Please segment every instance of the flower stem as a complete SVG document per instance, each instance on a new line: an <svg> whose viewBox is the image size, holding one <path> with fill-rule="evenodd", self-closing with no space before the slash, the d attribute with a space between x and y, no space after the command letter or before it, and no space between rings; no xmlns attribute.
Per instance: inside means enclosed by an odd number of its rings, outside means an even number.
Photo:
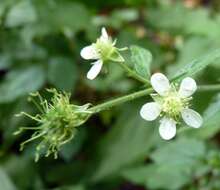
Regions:
<svg viewBox="0 0 220 190"><path fill-rule="evenodd" d="M220 84L215 84L211 85L202 85L198 86L198 91L202 92L205 91L220 91Z"/></svg>
<svg viewBox="0 0 220 190"><path fill-rule="evenodd" d="M150 84L149 80L148 80L141 76L137 74L136 73L136 72L131 69L127 66L125 62L118 62L121 67L128 73L128 76L132 77L142 83L146 84Z"/></svg>
<svg viewBox="0 0 220 190"><path fill-rule="evenodd" d="M151 94L153 91L152 87L147 89L138 91L121 97L105 102L95 106L89 109L88 111L90 111L94 113L96 113L100 112L104 110L110 109L110 108L124 103L141 97L144 96ZM199 92L210 91L216 91L220 90L220 84L216 84L218 85L202 85L198 86L198 90Z"/></svg>
<svg viewBox="0 0 220 190"><path fill-rule="evenodd" d="M153 92L153 89L152 88L148 88L148 89L137 91L139 92L136 92L120 97L103 103L93 107L88 110L92 112L94 113L97 113L110 108L126 102L136 99L140 97L148 95Z"/></svg>

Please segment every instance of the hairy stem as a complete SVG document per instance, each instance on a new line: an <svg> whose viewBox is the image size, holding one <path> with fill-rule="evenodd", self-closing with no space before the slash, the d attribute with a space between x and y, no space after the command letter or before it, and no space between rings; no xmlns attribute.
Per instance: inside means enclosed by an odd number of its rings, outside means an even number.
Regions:
<svg viewBox="0 0 220 190"><path fill-rule="evenodd" d="M150 84L150 82L148 80L141 76L137 74L136 73L136 72L132 70L132 69L127 66L125 62L119 62L119 65L129 74L127 75L137 80L142 83L146 84Z"/></svg>
<svg viewBox="0 0 220 190"><path fill-rule="evenodd" d="M153 91L152 87L147 89L138 91L121 97L105 102L95 106L89 109L90 112L96 113L100 112L104 110L110 109L110 108L124 103L141 97L144 96L151 94ZM210 91L216 91L220 90L220 84L215 84L217 85L204 85L198 86L198 90L199 92Z"/></svg>
<svg viewBox="0 0 220 190"><path fill-rule="evenodd" d="M149 94L153 92L153 89L151 88L150 88L136 92L132 93L131 94L120 97L106 102L93 107L88 110L94 112L92 113L97 113L101 111L106 110L110 108L126 102L139 98L143 96L149 95Z"/></svg>
<svg viewBox="0 0 220 190"><path fill-rule="evenodd" d="M198 86L198 91L202 92L205 91L220 91L220 84L214 84L210 85L204 85Z"/></svg>

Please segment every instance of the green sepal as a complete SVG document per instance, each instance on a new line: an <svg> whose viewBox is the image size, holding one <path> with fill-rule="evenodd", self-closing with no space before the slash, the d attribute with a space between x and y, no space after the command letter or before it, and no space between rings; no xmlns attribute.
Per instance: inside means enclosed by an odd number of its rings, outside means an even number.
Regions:
<svg viewBox="0 0 220 190"><path fill-rule="evenodd" d="M124 62L125 61L121 54L117 51L119 50L116 50L110 55L109 60L116 62Z"/></svg>

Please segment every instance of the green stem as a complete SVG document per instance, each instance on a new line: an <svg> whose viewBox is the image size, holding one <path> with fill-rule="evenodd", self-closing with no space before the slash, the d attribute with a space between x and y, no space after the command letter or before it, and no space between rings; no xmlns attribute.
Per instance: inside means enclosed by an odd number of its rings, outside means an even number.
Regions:
<svg viewBox="0 0 220 190"><path fill-rule="evenodd" d="M125 62L119 62L119 65L127 72L130 77L132 77L142 83L146 84L150 84L150 82L148 80L141 76L137 74L136 73L136 72L131 69L127 66Z"/></svg>
<svg viewBox="0 0 220 190"><path fill-rule="evenodd" d="M97 113L110 108L126 102L131 101L140 97L148 95L152 93L153 91L152 87L147 89L132 93L131 94L120 97L106 102L93 107L88 110L91 111L94 113Z"/></svg>
<svg viewBox="0 0 220 190"><path fill-rule="evenodd" d="M94 113L96 113L100 112L104 110L110 109L110 108L124 103L141 97L144 96L151 94L153 91L153 89L151 88L147 88L149 89L142 90L117 98L103 103L95 106L89 109L88 111L90 111ZM216 84L218 85L204 85L198 86L198 90L199 92L210 91L216 91L220 90L220 84Z"/></svg>
<svg viewBox="0 0 220 190"><path fill-rule="evenodd" d="M215 84L211 85L204 85L198 86L198 91L202 92L205 91L220 91L220 84Z"/></svg>

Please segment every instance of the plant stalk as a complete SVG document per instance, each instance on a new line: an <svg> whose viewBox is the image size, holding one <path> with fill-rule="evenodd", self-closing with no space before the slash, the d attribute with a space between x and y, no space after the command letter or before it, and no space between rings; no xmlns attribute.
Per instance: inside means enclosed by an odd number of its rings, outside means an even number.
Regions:
<svg viewBox="0 0 220 190"><path fill-rule="evenodd" d="M198 90L199 92L210 91L220 91L220 84L214 84L210 85L204 85L198 86Z"/></svg>
<svg viewBox="0 0 220 190"><path fill-rule="evenodd" d="M147 89L132 93L115 99L102 103L91 108L88 110L94 113L96 113L109 109L113 107L138 98L151 94L154 90L151 88L147 88ZM202 85L198 86L198 92L212 91L216 91L220 90L220 84L216 84L218 85Z"/></svg>
<svg viewBox="0 0 220 190"><path fill-rule="evenodd" d="M150 84L150 82L148 80L141 76L137 74L136 73L136 72L132 70L132 69L127 66L125 62L119 62L119 64L122 68L123 69L129 74L127 75L133 78L142 83L146 84Z"/></svg>
<svg viewBox="0 0 220 190"><path fill-rule="evenodd" d="M110 109L110 108L126 102L131 101L133 100L141 97L144 96L151 94L153 91L152 87L147 89L143 90L126 95L109 101L103 103L93 107L88 110L94 113L97 113L102 111L105 110Z"/></svg>

